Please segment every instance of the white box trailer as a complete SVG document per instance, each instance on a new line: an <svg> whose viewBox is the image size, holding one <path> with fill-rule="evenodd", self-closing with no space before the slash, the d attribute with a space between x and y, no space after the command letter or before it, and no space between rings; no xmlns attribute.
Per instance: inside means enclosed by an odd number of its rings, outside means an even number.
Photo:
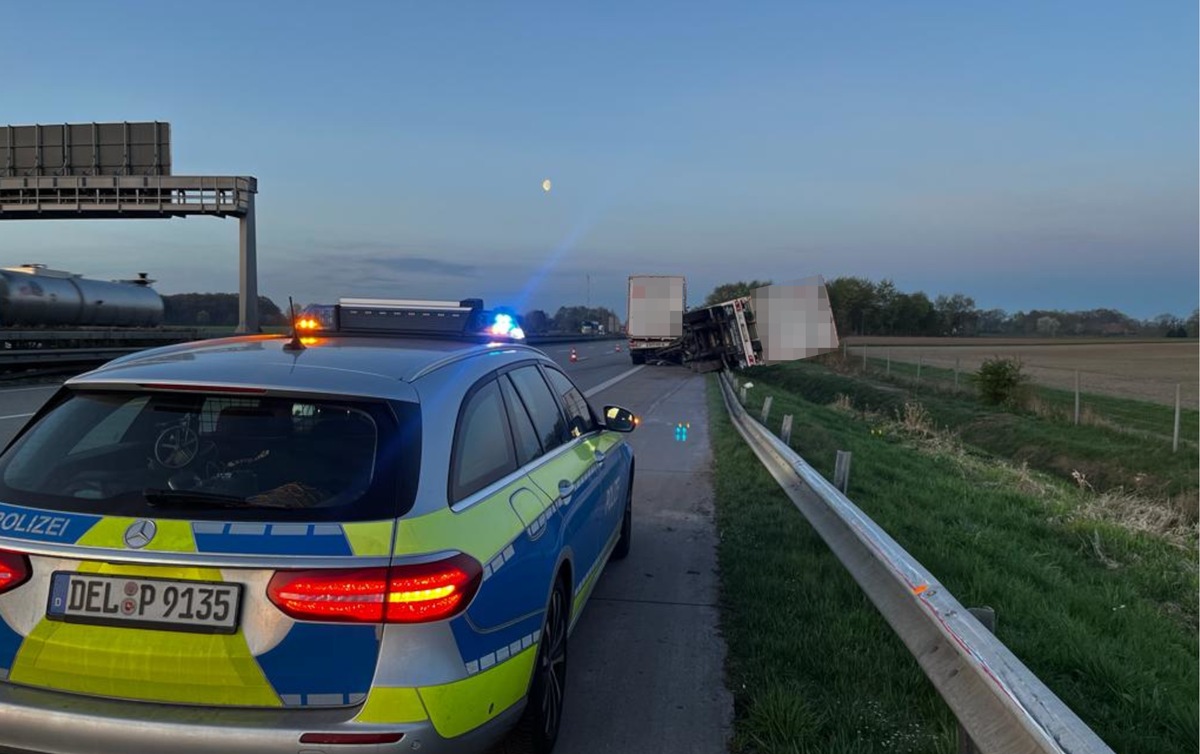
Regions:
<svg viewBox="0 0 1200 754"><path fill-rule="evenodd" d="M684 334L683 315L686 309L686 279L682 276L664 276L636 275L629 277L627 331L631 359L634 364L643 364L649 358L654 358L660 350L675 345Z"/></svg>
<svg viewBox="0 0 1200 754"><path fill-rule="evenodd" d="M838 338L826 288L820 276L788 284L766 286L753 290L749 295L687 312L684 317L684 335L677 348L665 352L679 355L676 360L698 371L757 366L806 358L838 349Z"/></svg>

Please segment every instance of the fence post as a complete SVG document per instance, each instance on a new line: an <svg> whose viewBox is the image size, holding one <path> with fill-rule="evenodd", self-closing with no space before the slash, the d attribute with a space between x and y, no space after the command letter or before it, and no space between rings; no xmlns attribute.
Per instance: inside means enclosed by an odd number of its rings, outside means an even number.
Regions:
<svg viewBox="0 0 1200 754"><path fill-rule="evenodd" d="M862 348L862 371L865 373L867 369L867 349L868 347L865 343Z"/></svg>
<svg viewBox="0 0 1200 754"><path fill-rule="evenodd" d="M790 445L790 441L792 429L793 415L785 415L782 420L781 433L781 438L785 445Z"/></svg>
<svg viewBox="0 0 1200 754"><path fill-rule="evenodd" d="M767 422L773 398L772 396L767 396L764 400L761 415L761 423L766 424Z"/></svg>
<svg viewBox="0 0 1200 754"><path fill-rule="evenodd" d="M959 385L960 358L956 357L955 364L954 376L955 380L955 389L957 390L959 387Z"/></svg>
<svg viewBox="0 0 1200 754"><path fill-rule="evenodd" d="M834 484L843 494L847 494L852 452L837 450L836 455L834 478Z"/></svg>
<svg viewBox="0 0 1200 754"><path fill-rule="evenodd" d="M920 382L923 363L923 353L919 357L919 358L916 376L916 380L919 387Z"/></svg>
<svg viewBox="0 0 1200 754"><path fill-rule="evenodd" d="M886 351L886 373L890 378L890 347Z"/></svg>
<svg viewBox="0 0 1200 754"><path fill-rule="evenodd" d="M740 394L741 402L744 406L747 401L747 386L743 385L740 389Z"/></svg>
<svg viewBox="0 0 1200 754"><path fill-rule="evenodd" d="M1074 391L1074 423L1076 427L1080 424L1080 375L1079 370L1075 370Z"/></svg>
<svg viewBox="0 0 1200 754"><path fill-rule="evenodd" d="M842 344L842 359L845 360L847 355L847 344L845 340L843 340L841 346Z"/></svg>
<svg viewBox="0 0 1200 754"><path fill-rule="evenodd" d="M1175 400L1174 419L1173 442L1173 453L1178 451L1180 431L1181 409L1181 401L1180 384L1176 383Z"/></svg>
<svg viewBox="0 0 1200 754"><path fill-rule="evenodd" d="M989 606L980 608L969 608L969 612L991 633L995 634L995 610ZM980 751L960 722L958 726L958 741L957 754L980 754Z"/></svg>

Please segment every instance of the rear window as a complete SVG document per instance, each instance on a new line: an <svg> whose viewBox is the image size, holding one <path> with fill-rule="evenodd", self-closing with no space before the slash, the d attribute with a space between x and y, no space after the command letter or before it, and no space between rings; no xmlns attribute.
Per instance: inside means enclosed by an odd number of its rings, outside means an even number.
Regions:
<svg viewBox="0 0 1200 754"><path fill-rule="evenodd" d="M89 513L182 519L348 521L395 517L407 509L414 493L419 447L419 414L415 405L338 401L319 398L254 397L182 393L86 392L69 392L0 458L0 492L6 502Z"/></svg>

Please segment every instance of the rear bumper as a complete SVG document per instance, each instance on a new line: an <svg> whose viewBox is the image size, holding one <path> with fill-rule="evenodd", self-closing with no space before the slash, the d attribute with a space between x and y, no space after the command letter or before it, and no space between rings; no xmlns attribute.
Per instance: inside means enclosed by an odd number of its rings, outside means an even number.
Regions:
<svg viewBox="0 0 1200 754"><path fill-rule="evenodd" d="M358 707L323 710L277 710L194 707L106 700L23 687L0 682L0 754L128 754L132 752L171 752L177 754L391 754L418 751L422 754L468 754L485 750L514 723L524 707L520 702L479 728L451 740L440 737L429 721L413 724L386 725L353 723ZM341 733L396 732L405 734L399 742L387 744L343 745L300 744L301 735L311 732Z"/></svg>

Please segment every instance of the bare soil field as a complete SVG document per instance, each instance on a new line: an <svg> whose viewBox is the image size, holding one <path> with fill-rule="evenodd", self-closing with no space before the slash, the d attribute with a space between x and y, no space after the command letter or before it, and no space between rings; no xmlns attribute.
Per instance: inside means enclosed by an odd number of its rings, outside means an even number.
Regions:
<svg viewBox="0 0 1200 754"><path fill-rule="evenodd" d="M964 371L975 371L986 359L997 356L1020 358L1026 372L1038 384L1069 390L1074 390L1075 370L1080 372L1080 391L1174 405L1175 385L1181 385L1181 402L1184 407L1200 409L1200 351L1195 340L1114 341L1110 340L1074 341L1069 344L1047 339L1001 339L981 341L977 338L864 338L847 340L848 352L859 356L865 347L870 358L883 358L890 353L891 360L953 369L957 360Z"/></svg>

